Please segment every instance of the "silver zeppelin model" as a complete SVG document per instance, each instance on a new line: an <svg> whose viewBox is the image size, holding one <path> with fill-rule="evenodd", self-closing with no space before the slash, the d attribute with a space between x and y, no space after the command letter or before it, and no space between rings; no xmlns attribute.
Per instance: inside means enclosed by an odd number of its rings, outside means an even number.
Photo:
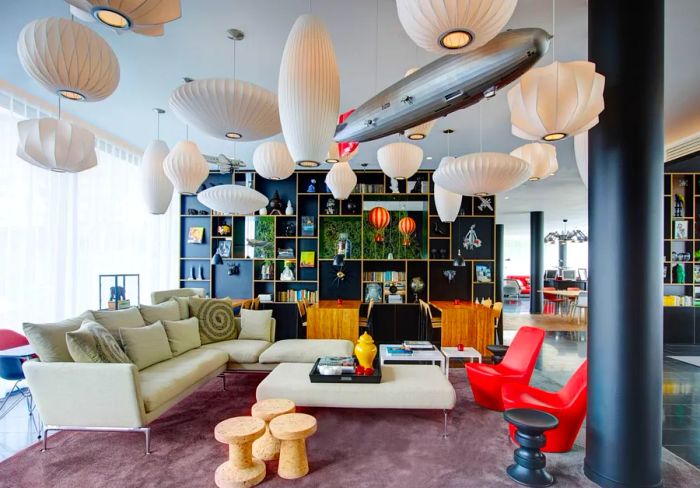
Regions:
<svg viewBox="0 0 700 488"><path fill-rule="evenodd" d="M342 123L337 126L335 137L336 142L365 142L401 132L415 126L477 103L483 98L494 95L496 90L502 88L518 78L533 66L547 52L552 36L540 28L523 28L502 32L487 44L468 53L443 56L390 86L360 106Z"/></svg>

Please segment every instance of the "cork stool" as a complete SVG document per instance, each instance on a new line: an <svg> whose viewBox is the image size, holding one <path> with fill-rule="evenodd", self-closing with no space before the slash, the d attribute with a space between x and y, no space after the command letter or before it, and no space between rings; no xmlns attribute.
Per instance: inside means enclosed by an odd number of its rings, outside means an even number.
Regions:
<svg viewBox="0 0 700 488"><path fill-rule="evenodd" d="M315 433L317 429L316 419L310 415L299 413L292 413L275 417L268 425L273 436L281 441L278 469L278 476L287 479L295 479L305 476L309 470L308 462L306 451L305 439Z"/></svg>
<svg viewBox="0 0 700 488"><path fill-rule="evenodd" d="M269 422L276 417L281 415L295 412L295 404L291 400L283 399L266 399L255 403L252 407L251 415L266 422L266 429L265 434L253 443L253 456L258 459L265 461L271 461L279 458L280 448L280 441L271 435L269 428Z"/></svg>
<svg viewBox="0 0 700 488"><path fill-rule="evenodd" d="M264 462L252 457L252 442L264 435L266 427L263 420L252 417L245 416L224 420L215 426L215 437L217 441L229 444L229 460L220 465L215 471L215 483L220 488L245 488L254 486L263 481L266 475L266 466Z"/></svg>

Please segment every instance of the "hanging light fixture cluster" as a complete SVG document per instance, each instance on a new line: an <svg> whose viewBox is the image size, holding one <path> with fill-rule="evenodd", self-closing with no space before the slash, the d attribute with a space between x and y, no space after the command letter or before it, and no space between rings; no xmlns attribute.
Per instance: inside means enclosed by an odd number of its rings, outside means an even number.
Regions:
<svg viewBox="0 0 700 488"><path fill-rule="evenodd" d="M583 243L588 241L588 236L578 229L574 230L567 231L566 226L569 219L563 219L564 229L560 232L551 232L546 235L544 239L544 243L553 244L559 242Z"/></svg>
<svg viewBox="0 0 700 488"><path fill-rule="evenodd" d="M526 161L531 165L532 173L528 180L533 181L542 180L554 175L558 169L558 164L556 154L556 150L554 146L550 144L540 143L531 143L519 147L511 152L510 155Z"/></svg>
<svg viewBox="0 0 700 488"><path fill-rule="evenodd" d="M128 30L147 36L162 36L164 32L164 24L179 19L181 15L180 0L140 0L136 1L114 0L65 0L70 6L71 13L83 21L97 21L119 32Z"/></svg>
<svg viewBox="0 0 700 488"><path fill-rule="evenodd" d="M157 215L165 214L171 202L174 188L172 183L166 176L163 163L169 152L166 142L160 139L160 115L166 112L162 109L158 108L153 108L156 115L156 139L151 141L144 152L140 165L142 188L145 203L149 213Z"/></svg>

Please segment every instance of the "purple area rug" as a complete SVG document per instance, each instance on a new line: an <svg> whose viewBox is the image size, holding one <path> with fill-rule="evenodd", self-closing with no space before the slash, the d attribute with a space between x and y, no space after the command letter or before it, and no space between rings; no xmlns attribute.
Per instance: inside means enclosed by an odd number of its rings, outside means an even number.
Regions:
<svg viewBox="0 0 700 488"><path fill-rule="evenodd" d="M442 411L324 409L318 408L299 409L315 416L318 422L318 432L308 439L307 445L311 471L306 477L295 481L284 480L276 476L276 462L268 463L268 474L261 486L275 487L290 486L317 487L399 488L422 487L448 488L457 487L519 487L506 476L505 469L512 461L513 446L509 442L506 425L501 414L483 409L474 404L463 370L455 368L450 375L458 394L457 406L449 418L449 439L442 439ZM216 441L213 435L214 426L220 421L230 417L249 414L251 405L255 402L255 388L263 377L258 375L238 375L227 379L228 391L221 391L221 380L214 380L177 405L152 425L152 455L144 455L143 436L138 434L60 432L49 439L49 451L41 453L39 443L0 463L0 487L159 487L214 487L214 469L227 459L227 446ZM584 449L578 445L572 452L564 454L548 454L548 468L562 487L596 486L582 475ZM700 486L700 471L664 449L665 487Z"/></svg>

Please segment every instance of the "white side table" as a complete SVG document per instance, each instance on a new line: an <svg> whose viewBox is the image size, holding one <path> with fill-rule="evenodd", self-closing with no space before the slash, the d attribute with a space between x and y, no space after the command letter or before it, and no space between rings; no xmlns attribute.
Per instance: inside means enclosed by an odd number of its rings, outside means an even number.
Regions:
<svg viewBox="0 0 700 488"><path fill-rule="evenodd" d="M445 368L446 376L449 377L449 363L451 358L468 359L473 363L476 359L480 364L482 361L482 355L475 349L471 347L466 347L461 351L458 350L457 347L442 347L441 350L446 359L445 363Z"/></svg>
<svg viewBox="0 0 700 488"><path fill-rule="evenodd" d="M400 347L400 344L382 344L380 347L380 361L381 365L390 364L393 362L404 362L408 363L413 362L430 362L439 365L442 371L445 372L445 359L440 350L436 346L431 350L414 350L412 354L402 355L389 355L387 347Z"/></svg>

